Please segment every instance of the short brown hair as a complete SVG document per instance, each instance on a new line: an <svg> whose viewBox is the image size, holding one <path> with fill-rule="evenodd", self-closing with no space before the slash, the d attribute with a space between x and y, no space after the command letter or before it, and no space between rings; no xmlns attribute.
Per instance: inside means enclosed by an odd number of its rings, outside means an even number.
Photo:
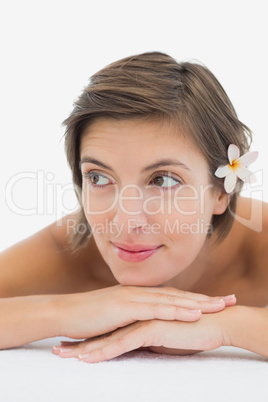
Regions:
<svg viewBox="0 0 268 402"><path fill-rule="evenodd" d="M92 76L88 85L74 104L74 108L70 115L63 123L66 127L65 136L65 151L71 171L76 194L81 207L78 225L82 223L87 229L82 235L78 230L71 234L70 241L70 248L74 251L86 243L86 239L91 235L91 229L86 219L82 206L81 198L82 190L82 177L79 164L80 160L80 137L85 128L94 120L100 117L110 117L116 119L140 118L145 117L156 119L171 119L184 128L201 151L208 162L211 182L215 188L223 188L223 180L218 178L214 174L218 167L227 163L227 151L229 144L236 144L242 154L248 151L253 137L248 127L238 120L236 112L226 93L214 75L202 64L187 62L178 62L168 55L160 52L148 52L119 60L107 66ZM228 209L221 215L214 215L212 219L213 230L217 230L218 239L223 239L228 233L231 228L234 218ZM230 195L230 209L235 212L239 190Z"/></svg>

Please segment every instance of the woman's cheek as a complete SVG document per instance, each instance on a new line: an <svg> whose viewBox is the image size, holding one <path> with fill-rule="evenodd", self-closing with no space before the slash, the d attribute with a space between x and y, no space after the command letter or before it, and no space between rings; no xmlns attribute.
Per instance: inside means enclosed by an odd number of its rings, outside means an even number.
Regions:
<svg viewBox="0 0 268 402"><path fill-rule="evenodd" d="M116 193L114 190L102 189L93 189L85 187L82 193L82 201L85 215L87 216L90 224L91 219L95 220L102 220L103 216L111 212L115 207L117 202Z"/></svg>
<svg viewBox="0 0 268 402"><path fill-rule="evenodd" d="M165 226L165 236L170 238L172 244L177 245L173 249L172 253L181 264L181 268L184 268L192 262L198 254L202 247L209 233L211 233L212 228L210 223L212 214L212 204L209 193L201 193L199 192L193 193L192 188L186 188L185 190L180 192L178 198L174 197L174 201L171 215L165 215L165 222L161 224Z"/></svg>

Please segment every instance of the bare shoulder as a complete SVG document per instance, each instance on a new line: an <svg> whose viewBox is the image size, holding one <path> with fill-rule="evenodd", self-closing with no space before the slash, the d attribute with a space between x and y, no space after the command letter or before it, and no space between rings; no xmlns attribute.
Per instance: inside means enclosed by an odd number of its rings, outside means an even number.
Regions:
<svg viewBox="0 0 268 402"><path fill-rule="evenodd" d="M245 231L249 239L255 247L257 251L265 246L268 246L268 203L260 200L241 197L238 200L237 209L235 217L239 224L245 227Z"/></svg>
<svg viewBox="0 0 268 402"><path fill-rule="evenodd" d="M49 225L25 239L11 246L0 253L0 297L10 297L34 294L48 294L52 293L57 294L83 291L92 285L92 269L95 265L100 266L101 261L96 252L94 242L90 241L77 253L73 255L68 250L68 222L76 221L78 214L74 213L64 218Z"/></svg>
<svg viewBox="0 0 268 402"><path fill-rule="evenodd" d="M243 245L244 252L247 253L247 258L251 268L250 271L253 277L255 277L259 281L265 281L268 291L268 269L267 265L268 257L268 203L258 200L240 197L238 202L237 211L237 215L234 219L238 221L238 225L242 228L243 227L244 236Z"/></svg>

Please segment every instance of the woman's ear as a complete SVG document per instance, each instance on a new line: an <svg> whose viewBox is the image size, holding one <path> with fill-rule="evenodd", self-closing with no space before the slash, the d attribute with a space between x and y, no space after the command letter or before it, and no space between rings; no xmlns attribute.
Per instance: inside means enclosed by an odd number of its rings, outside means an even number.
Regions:
<svg viewBox="0 0 268 402"><path fill-rule="evenodd" d="M219 215L223 214L226 210L230 202L230 195L225 192L223 192L219 191L216 196L215 198L215 202L214 207L213 214L218 215Z"/></svg>

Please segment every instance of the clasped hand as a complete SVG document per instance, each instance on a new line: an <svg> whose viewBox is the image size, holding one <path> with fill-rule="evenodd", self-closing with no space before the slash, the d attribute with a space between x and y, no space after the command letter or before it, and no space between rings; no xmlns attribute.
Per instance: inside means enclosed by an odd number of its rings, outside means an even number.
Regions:
<svg viewBox="0 0 268 402"><path fill-rule="evenodd" d="M53 353L65 358L75 357L85 362L99 362L111 359L132 350L147 348L154 352L172 354L190 354L217 348L224 344L224 333L216 318L219 312L223 311L225 307L233 306L236 302L235 297L210 297L205 295L182 291L168 287L141 287L116 285L112 287L89 292L69 295L64 295L64 305L61 309L61 326L60 335L76 339L88 338L84 341L72 342L61 342L61 346L53 347Z"/></svg>

